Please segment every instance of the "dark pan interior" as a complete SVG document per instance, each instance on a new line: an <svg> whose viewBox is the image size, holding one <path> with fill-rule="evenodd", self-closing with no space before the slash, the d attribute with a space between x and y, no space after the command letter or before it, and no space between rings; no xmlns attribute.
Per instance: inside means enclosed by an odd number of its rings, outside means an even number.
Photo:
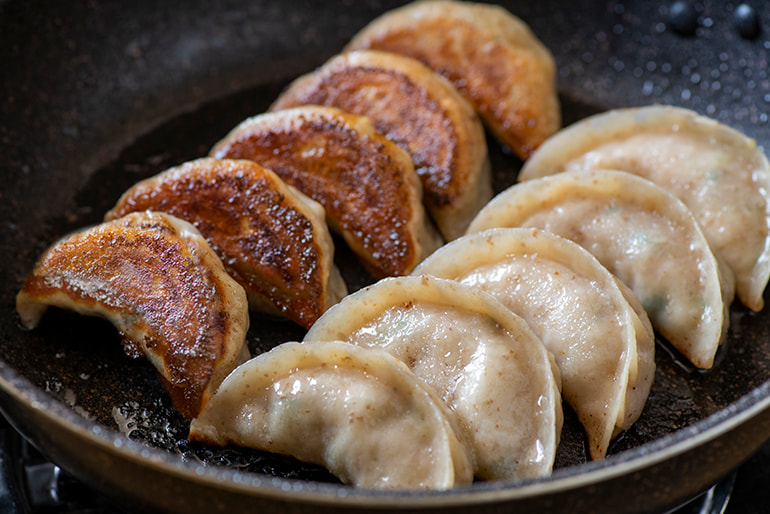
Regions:
<svg viewBox="0 0 770 514"><path fill-rule="evenodd" d="M38 330L27 332L19 328L13 299L38 255L55 240L73 230L98 222L126 188L171 166L201 156L243 118L262 112L290 79L317 66L340 50L346 41L372 17L402 2L239 2L180 1L176 2L0 2L0 61L4 63L0 117L0 223L0 248L6 257L0 272L0 355L7 368L96 423L148 445L165 449L186 461L203 462L284 477L336 483L336 479L322 469L261 452L232 449L216 450L186 443L187 425L173 410L149 363L124 357L114 328L102 321L52 309ZM565 124L610 108L657 103L682 105L713 117L755 138L760 146L770 143L767 109L770 99L767 58L770 41L742 39L732 24L732 6L719 2L697 3L700 26L694 37L682 37L665 26L667 7L659 2L595 2L586 0L562 9L559 2L506 2L508 8L526 21L555 55ZM770 313L753 313L737 304L732 308L730 334L713 370L696 372L662 342L658 346L657 369L653 390L641 419L612 445L610 460L719 412L770 379ZM284 341L301 339L304 331L291 324L253 315L248 341L252 352L263 352ZM583 433L569 410L556 465L559 470L585 462ZM490 139L496 190L514 183L520 162ZM351 291L372 281L338 240L337 260ZM757 7L764 19L770 19L769 5Z"/></svg>

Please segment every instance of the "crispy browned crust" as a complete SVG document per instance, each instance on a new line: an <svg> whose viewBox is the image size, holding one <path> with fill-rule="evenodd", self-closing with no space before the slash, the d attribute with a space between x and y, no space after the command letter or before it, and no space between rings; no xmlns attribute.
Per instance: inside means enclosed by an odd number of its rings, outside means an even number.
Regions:
<svg viewBox="0 0 770 514"><path fill-rule="evenodd" d="M413 57L448 78L471 103L494 134L525 160L548 137L557 131L561 123L560 108L556 88L554 60L550 52L521 20L499 6L449 0L418 1L386 13L372 22L353 38L345 50L376 49Z"/></svg>
<svg viewBox="0 0 770 514"><path fill-rule="evenodd" d="M250 159L272 170L284 180L323 205L332 228L339 231L367 269L377 277L408 274L424 257L438 246L440 241L426 217L421 201L421 185L408 154L377 131L366 118L350 114L331 107L307 106L259 115L244 121L212 149L211 156L218 158Z"/></svg>
<svg viewBox="0 0 770 514"><path fill-rule="evenodd" d="M249 321L245 293L226 273L220 261L197 231L190 225L165 214L141 212L77 233L55 244L42 256L17 296L17 309L24 324L32 329L49 305L108 318L120 332L126 353L132 356L146 355L155 366L168 390L178 411L188 417L194 417L219 384L241 359Z"/></svg>
<svg viewBox="0 0 770 514"><path fill-rule="evenodd" d="M104 219L109 220L121 217L131 212L147 210L167 212L192 223L208 241L222 260L229 274L246 289L252 308L284 316L307 328L332 304L347 293L333 261L333 243L326 224L322 207L286 184L274 173L251 161L204 158L183 164L137 184L127 191Z"/></svg>
<svg viewBox="0 0 770 514"><path fill-rule="evenodd" d="M461 235L473 217L492 197L491 177L483 128L473 109L448 81L418 61L404 56L378 51L359 51L336 56L319 69L294 81L271 106L272 111L303 105L324 105L336 107L348 112L369 117L376 128L387 137L409 152L423 184L424 202L445 239L453 239Z"/></svg>

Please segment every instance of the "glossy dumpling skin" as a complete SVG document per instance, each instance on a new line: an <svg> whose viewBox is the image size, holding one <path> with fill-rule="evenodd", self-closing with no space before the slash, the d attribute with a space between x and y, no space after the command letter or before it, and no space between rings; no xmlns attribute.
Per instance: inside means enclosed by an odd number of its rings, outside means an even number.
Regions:
<svg viewBox="0 0 770 514"><path fill-rule="evenodd" d="M424 261L414 272L455 280L475 289L487 292L525 320L553 354L561 375L564 399L570 404L585 428L591 457L595 459L604 458L611 439L638 419L646 402L654 376L654 335L649 320L635 296L582 247L566 239L538 229L507 228L489 230L465 236L444 246Z"/></svg>
<svg viewBox="0 0 770 514"><path fill-rule="evenodd" d="M551 472L562 425L562 415L558 373L549 353L523 320L492 298L455 282L426 276L384 279L347 297L324 314L306 335L305 341L343 340L363 347L384 349L404 362L417 376L436 391L453 413L459 426L469 435L476 459L476 476L482 479L510 479L543 476Z"/></svg>
<svg viewBox="0 0 770 514"><path fill-rule="evenodd" d="M407 152L378 132L368 119L326 106L304 106L255 116L242 122L212 149L210 157L252 160L273 171L285 181L324 206L330 227L340 233L364 266L376 277L408 274L421 260L441 244L441 238L429 220L422 203L422 186L411 159Z"/></svg>
<svg viewBox="0 0 770 514"><path fill-rule="evenodd" d="M307 328L331 305L335 303L348 292L334 261L334 247L325 219L324 209L319 204L285 183L271 171L251 161L203 158L180 165L141 182L126 191L104 219L111 220L135 211L149 210L166 212L192 223L202 234L221 258L229 274L246 290L252 309L286 317Z"/></svg>
<svg viewBox="0 0 770 514"><path fill-rule="evenodd" d="M737 295L744 305L756 311L763 308L763 292L770 276L770 166L766 157L754 140L725 125L689 110L667 106L651 106L641 108L621 109L599 114L581 121L556 134L523 167L519 179L526 180L569 170L606 168L622 170L647 178L674 194L688 206L700 224L715 253L731 268L735 277Z"/></svg>
<svg viewBox="0 0 770 514"><path fill-rule="evenodd" d="M281 94L270 110L277 110L309 104L334 106L348 112L368 117L379 131L408 151L414 161L416 171L422 180L425 205L445 239L450 240L462 235L471 219L492 198L492 181L484 130L474 110L448 81L414 59L386 52L358 51L336 56L315 71L296 80Z"/></svg>
<svg viewBox="0 0 770 514"><path fill-rule="evenodd" d="M594 170L563 173L517 184L502 192L480 212L469 228L469 234L496 227L532 227L544 229L572 240L584 247L636 294L657 331L698 368L710 368L726 332L729 320L728 309L734 293L729 271L719 265L697 223L682 202L651 182L624 172L609 170ZM722 281L723 272L729 275Z"/></svg>
<svg viewBox="0 0 770 514"><path fill-rule="evenodd" d="M195 417L227 373L249 356L244 338L249 324L247 299L243 288L230 278L219 259L193 225L167 214L147 212L137 212L74 234L56 243L43 254L17 296L17 309L24 327L36 328L47 307L54 306L108 319L119 330L126 353L134 357L145 355L155 366L178 411L188 417Z"/></svg>
<svg viewBox="0 0 770 514"><path fill-rule="evenodd" d="M561 116L555 77L555 63L551 53L524 22L502 7L489 4L448 0L414 1L383 14L361 30L346 47L346 51L370 49L395 53L415 58L447 78L472 105L495 136L524 160L543 142L560 128Z"/></svg>
<svg viewBox="0 0 770 514"><path fill-rule="evenodd" d="M361 348L343 342L291 343L281 345L242 364L225 381L200 415L191 422L190 439L216 445L238 445L292 456L300 460L323 465L344 482L355 486L382 489L446 489L472 481L471 457L454 432L448 413L440 400L399 361L383 351Z"/></svg>

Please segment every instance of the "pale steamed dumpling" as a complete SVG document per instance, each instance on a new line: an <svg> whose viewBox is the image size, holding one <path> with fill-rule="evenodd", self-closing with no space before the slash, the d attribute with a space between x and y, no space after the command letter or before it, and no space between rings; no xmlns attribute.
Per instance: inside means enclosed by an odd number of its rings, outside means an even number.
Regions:
<svg viewBox="0 0 770 514"><path fill-rule="evenodd" d="M647 178L674 194L688 206L698 221L713 250L731 269L735 277L737 295L744 305L756 311L763 308L763 292L770 276L770 166L766 157L754 140L727 126L689 110L668 106L650 106L610 111L587 118L559 132L545 143L525 164L519 176L521 181L570 170L617 169Z"/></svg>
<svg viewBox="0 0 770 514"><path fill-rule="evenodd" d="M456 280L475 289L488 292L527 321L553 355L561 373L564 397L577 414L586 431L591 458L603 459L612 438L637 420L645 404L654 376L654 336L648 319L635 296L582 247L566 239L538 229L504 228L470 234L444 246L424 261L414 272Z"/></svg>
<svg viewBox="0 0 770 514"><path fill-rule="evenodd" d="M496 227L532 227L541 228L575 241L591 253L638 296L656 330L698 368L710 368L726 332L729 319L727 312L734 293L728 270L719 265L697 223L686 206L672 195L649 181L624 172L608 170L594 170L563 173L517 184L500 194L485 207L471 224L468 232L472 233ZM727 280L722 281L723 272L728 274Z"/></svg>
<svg viewBox="0 0 770 514"><path fill-rule="evenodd" d="M446 403L470 438L477 462L476 476L483 479L514 479L546 475L551 472L562 425L562 414L558 372L549 353L524 321L491 297L455 282L426 276L385 279L348 297L325 313L308 332L305 341L344 340L364 347L384 349L405 362L418 377L434 388Z"/></svg>
<svg viewBox="0 0 770 514"><path fill-rule="evenodd" d="M229 375L203 411L191 424L189 439L219 445L234 444L293 456L301 460L323 465L343 481L356 486L383 489L445 489L472 481L472 459L453 429L449 413L438 398L413 375L404 364L383 351L363 348L341 342L304 344L291 342L283 344L242 364Z"/></svg>

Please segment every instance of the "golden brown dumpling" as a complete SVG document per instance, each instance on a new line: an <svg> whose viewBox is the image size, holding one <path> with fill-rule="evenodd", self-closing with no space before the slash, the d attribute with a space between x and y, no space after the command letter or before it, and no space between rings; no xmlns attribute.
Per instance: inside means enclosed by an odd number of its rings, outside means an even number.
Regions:
<svg viewBox="0 0 770 514"><path fill-rule="evenodd" d="M248 357L245 337L249 322L247 299L243 288L227 275L221 262L198 231L191 224L164 213L137 212L74 234L58 242L44 253L17 296L17 310L25 327L34 329L49 306L71 309L79 313L107 318L119 330L126 353L132 356L145 355L156 368L178 411L188 417L195 417L230 370Z"/></svg>
<svg viewBox="0 0 770 514"><path fill-rule="evenodd" d="M407 153L376 130L367 118L350 114L332 107L306 106L255 116L241 123L212 149L211 156L217 158L248 159L270 169L288 183L323 205L331 228L339 232L367 269L378 277L407 274L426 256L441 244L441 238L428 219L422 204L422 187L411 159Z"/></svg>

